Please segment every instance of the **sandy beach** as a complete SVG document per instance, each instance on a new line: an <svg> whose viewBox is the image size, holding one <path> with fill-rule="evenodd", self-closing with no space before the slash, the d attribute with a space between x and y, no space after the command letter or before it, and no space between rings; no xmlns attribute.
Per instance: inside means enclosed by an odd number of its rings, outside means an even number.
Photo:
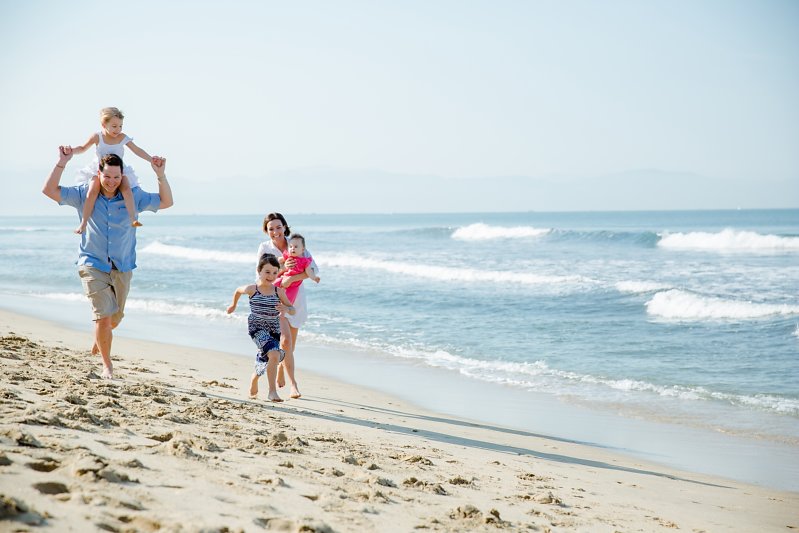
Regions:
<svg viewBox="0 0 799 533"><path fill-rule="evenodd" d="M0 362L2 366L0 444L0 531L416 531L662 531L790 531L799 528L799 495L690 472L682 472L549 435L540 435L438 415L375 391L346 384L301 369L303 398L278 404L246 398L251 361L238 355L115 337L113 356L118 380L99 380L99 360L88 353L89 334L0 310Z"/></svg>

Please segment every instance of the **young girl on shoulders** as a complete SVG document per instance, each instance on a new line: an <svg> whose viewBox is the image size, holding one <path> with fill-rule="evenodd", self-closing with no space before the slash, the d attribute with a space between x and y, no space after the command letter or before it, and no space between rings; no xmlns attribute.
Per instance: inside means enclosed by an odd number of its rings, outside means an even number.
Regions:
<svg viewBox="0 0 799 533"><path fill-rule="evenodd" d="M235 310L240 296L244 294L249 296L250 312L248 319L248 333L258 348L256 356L255 371L252 375L249 394L252 399L257 398L258 388L258 379L266 372L269 388L268 399L273 402L281 402L276 389L277 364L284 358L285 352L280 347L280 315L286 312L293 315L296 311L286 296L285 290L273 285L277 277L280 265L276 256L272 254L265 254L260 258L257 268L258 278L256 284L241 286L234 292L232 304L227 308L228 315Z"/></svg>
<svg viewBox="0 0 799 533"><path fill-rule="evenodd" d="M88 220L92 213L101 188L98 175L99 162L103 156L114 153L124 160L124 149L126 145L134 154L151 163L153 158L145 151L133 143L133 139L122 132L124 116L118 108L112 107L107 107L100 110L101 130L91 135L87 141L82 146L72 147L73 153L78 154L85 153L92 145L96 146L96 157L90 165L80 170L77 179L78 183L90 183L83 209L80 224L75 233L80 234L85 231ZM138 227L142 225L138 220L131 188L138 186L138 179L134 172L132 167L126 164L123 168L123 175L120 189L132 226Z"/></svg>

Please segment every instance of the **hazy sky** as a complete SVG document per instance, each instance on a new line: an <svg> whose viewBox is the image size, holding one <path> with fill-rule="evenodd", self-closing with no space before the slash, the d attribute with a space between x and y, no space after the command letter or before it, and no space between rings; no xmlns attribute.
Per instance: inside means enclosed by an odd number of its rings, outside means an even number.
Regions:
<svg viewBox="0 0 799 533"><path fill-rule="evenodd" d="M0 2L0 179L10 186L0 200L0 212L62 214L38 192L61 144L79 144L99 128L98 110L112 104L126 112L125 129L149 153L166 155L177 202L174 212L248 212L279 209L298 212L539 209L543 210L732 207L799 207L799 1L495 1L153 2L21 1ZM131 153L145 190L155 188L153 173ZM74 171L92 159L87 153L71 163L62 183L73 184ZM667 199L656 191L685 183L694 188Z"/></svg>

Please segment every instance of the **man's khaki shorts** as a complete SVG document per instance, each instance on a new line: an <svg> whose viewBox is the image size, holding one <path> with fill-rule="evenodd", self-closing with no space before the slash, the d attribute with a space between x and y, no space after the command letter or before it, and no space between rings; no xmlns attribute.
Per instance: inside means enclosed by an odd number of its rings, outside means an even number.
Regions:
<svg viewBox="0 0 799 533"><path fill-rule="evenodd" d="M119 324L124 316L124 309L132 277L132 271L124 272L113 270L109 273L85 265L79 267L78 271L85 293L91 304L95 321L105 317L111 316L113 325Z"/></svg>

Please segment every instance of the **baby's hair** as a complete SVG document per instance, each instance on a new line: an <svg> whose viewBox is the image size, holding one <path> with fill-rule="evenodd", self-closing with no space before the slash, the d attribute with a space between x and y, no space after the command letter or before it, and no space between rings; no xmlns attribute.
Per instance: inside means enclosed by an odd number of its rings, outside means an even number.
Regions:
<svg viewBox="0 0 799 533"><path fill-rule="evenodd" d="M114 154L107 154L100 159L99 166L99 170L104 171L106 167L111 166L117 166L123 169L123 161L118 155Z"/></svg>
<svg viewBox="0 0 799 533"><path fill-rule="evenodd" d="M274 220L280 220L284 228L284 236L288 238L291 234L290 228L287 223L285 217L281 213L277 212L272 212L267 215L264 219L263 224L263 231L268 234L268 223Z"/></svg>
<svg viewBox="0 0 799 533"><path fill-rule="evenodd" d="M100 114L101 122L104 126L111 118L119 118L120 120L124 120L124 116L122 112L118 108L114 107L106 107L101 110Z"/></svg>
<svg viewBox="0 0 799 533"><path fill-rule="evenodd" d="M261 257L258 263L257 272L260 273L263 267L268 264L276 268L280 269L280 264L276 256L269 253L264 253Z"/></svg>
<svg viewBox="0 0 799 533"><path fill-rule="evenodd" d="M289 240L300 240L302 243L303 248L305 248L306 244L305 243L305 238L300 234L295 234L291 236Z"/></svg>

